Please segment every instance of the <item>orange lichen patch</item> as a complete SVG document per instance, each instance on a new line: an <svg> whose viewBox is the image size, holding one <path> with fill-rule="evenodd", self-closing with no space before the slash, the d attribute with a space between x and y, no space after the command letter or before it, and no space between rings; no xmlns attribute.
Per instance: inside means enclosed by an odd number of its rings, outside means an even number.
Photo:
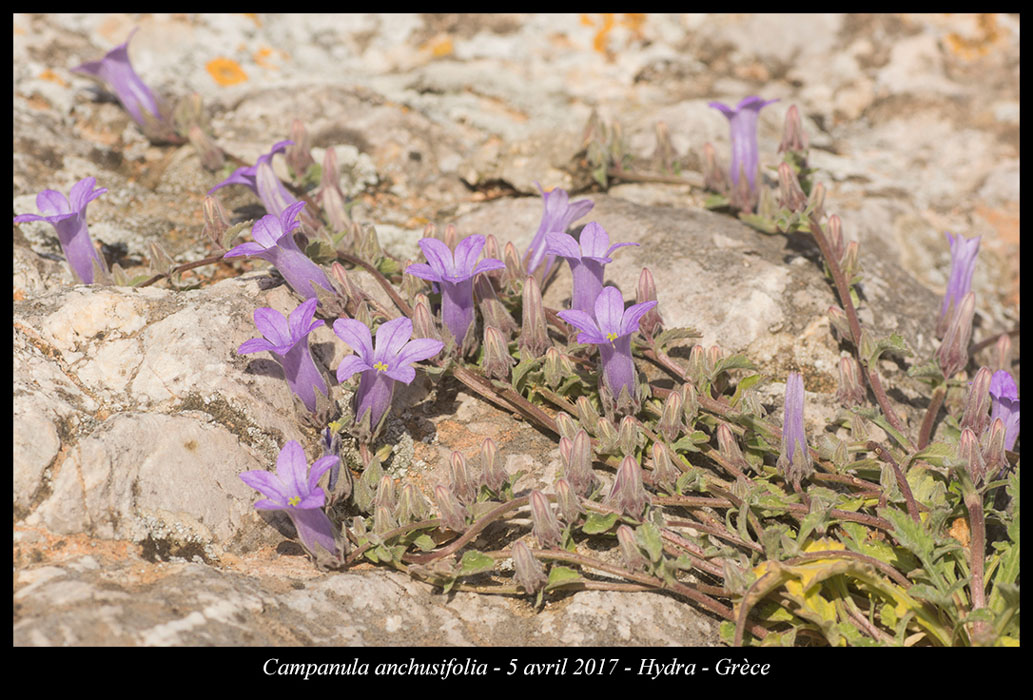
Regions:
<svg viewBox="0 0 1033 700"><path fill-rule="evenodd" d="M454 46L451 38L446 35L440 34L433 37L424 44L420 49L422 52L426 52L430 54L432 58L439 58L450 55L454 52Z"/></svg>
<svg viewBox="0 0 1033 700"><path fill-rule="evenodd" d="M243 16L248 18L254 22L257 27L261 27L262 23L260 18L257 13L241 13Z"/></svg>
<svg viewBox="0 0 1033 700"><path fill-rule="evenodd" d="M963 518L957 518L953 522L949 532L950 536L960 542L964 547L968 547L970 542L970 531L967 521Z"/></svg>
<svg viewBox="0 0 1033 700"><path fill-rule="evenodd" d="M129 541L96 539L84 534L56 535L42 528L14 525L14 533L29 533L33 535L32 541L23 541L15 542L13 548L14 565L30 563L57 563L86 555L121 560L127 559L139 551L139 545Z"/></svg>
<svg viewBox="0 0 1033 700"><path fill-rule="evenodd" d="M949 33L946 37L946 46L962 58L969 60L985 56L995 44L1001 40L1003 35L997 23L996 15L992 13L982 13L976 16L977 35L973 37L965 37L955 32Z"/></svg>
<svg viewBox="0 0 1033 700"><path fill-rule="evenodd" d="M602 27L596 34L593 39L593 49L601 53L606 51L606 46L607 36L615 25L614 13L603 13L603 23Z"/></svg>
<svg viewBox="0 0 1033 700"><path fill-rule="evenodd" d="M248 77L239 64L231 59L220 57L207 63L206 68L209 73L218 84L224 86L234 85L246 81Z"/></svg>
<svg viewBox="0 0 1033 700"><path fill-rule="evenodd" d="M290 55L285 52L280 50L275 50L268 47L262 47L252 55L253 60L260 66L272 70L279 70L279 66L277 66L269 59L275 54L279 55L280 60L288 60Z"/></svg>
<svg viewBox="0 0 1033 700"><path fill-rule="evenodd" d="M68 83L53 71L50 69L46 69L41 72L38 78L52 82L54 82L63 87L68 87Z"/></svg>
<svg viewBox="0 0 1033 700"><path fill-rule="evenodd" d="M17 288L13 288L13 301L23 301L26 297L25 292L22 290Z"/></svg>
<svg viewBox="0 0 1033 700"><path fill-rule="evenodd" d="M643 38L642 28L646 20L646 14L642 13L626 13L620 23L623 26L629 29L637 39Z"/></svg>

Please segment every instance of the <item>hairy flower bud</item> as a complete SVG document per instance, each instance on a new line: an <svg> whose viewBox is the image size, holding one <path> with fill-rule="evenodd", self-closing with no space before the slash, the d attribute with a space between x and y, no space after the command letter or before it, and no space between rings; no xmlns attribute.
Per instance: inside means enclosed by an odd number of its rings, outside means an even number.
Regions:
<svg viewBox="0 0 1033 700"><path fill-rule="evenodd" d="M517 540L512 547L512 555L514 566L514 579L518 585L522 587L526 593L533 595L545 586L548 580L543 567L534 557L530 549L522 540Z"/></svg>
<svg viewBox="0 0 1033 700"><path fill-rule="evenodd" d="M408 481L402 484L395 512L400 524L419 521L425 519L430 512L430 506L425 497L413 483Z"/></svg>
<svg viewBox="0 0 1033 700"><path fill-rule="evenodd" d="M731 185L725 170L719 166L716 156L716 152L712 144L708 142L703 146L703 167L704 189L723 194L729 193Z"/></svg>
<svg viewBox="0 0 1033 700"><path fill-rule="evenodd" d="M795 172L789 163L783 162L778 167L779 191L780 197L778 206L787 208L791 211L800 212L807 207L807 198L800 185Z"/></svg>
<svg viewBox="0 0 1033 700"><path fill-rule="evenodd" d="M687 373L695 386L710 380L711 368L708 363L705 349L700 345L696 344L691 348L688 363Z"/></svg>
<svg viewBox="0 0 1033 700"><path fill-rule="evenodd" d="M860 367L854 358L850 356L842 356L839 363L839 387L837 393L837 399L845 406L850 407L863 403L865 398L865 389L862 379Z"/></svg>
<svg viewBox="0 0 1033 700"><path fill-rule="evenodd" d="M418 294L415 299L413 307L413 323L414 333L416 337L422 337L434 339L440 339L440 333L439 333L430 310L430 306L429 301L425 295Z"/></svg>
<svg viewBox="0 0 1033 700"><path fill-rule="evenodd" d="M995 418L992 422L983 441L985 445L982 454L988 479L996 478L1001 469L1008 465L1005 448L1006 434L1006 428L1004 422L1001 418Z"/></svg>
<svg viewBox="0 0 1033 700"><path fill-rule="evenodd" d="M649 501L649 497L643 486L641 468L633 456L627 455L623 460L617 471L607 502L634 518L639 518L642 514L643 510Z"/></svg>
<svg viewBox="0 0 1033 700"><path fill-rule="evenodd" d="M375 226L370 223L366 223L361 226L361 231L356 242L356 252L357 256L375 265L384 255Z"/></svg>
<svg viewBox="0 0 1033 700"><path fill-rule="evenodd" d="M226 241L225 237L231 226L228 215L218 198L212 195L207 195L204 199L202 207L204 222L203 233L211 239L217 248L225 250L231 241Z"/></svg>
<svg viewBox="0 0 1033 700"><path fill-rule="evenodd" d="M455 251L458 243L458 235L456 226L450 223L446 225L443 231L441 239L446 246L452 251Z"/></svg>
<svg viewBox="0 0 1033 700"><path fill-rule="evenodd" d="M786 152L800 152L805 151L808 147L808 139L806 134L803 129L802 122L799 112L796 105L791 105L786 113L785 118L782 138L778 150L779 153Z"/></svg>
<svg viewBox="0 0 1033 700"><path fill-rule="evenodd" d="M485 245L482 254L484 258L503 260L503 256L497 238L492 234L485 234ZM497 290L501 281L505 273L505 268L499 268L485 273L485 277L491 280Z"/></svg>
<svg viewBox="0 0 1033 700"><path fill-rule="evenodd" d="M717 430L718 450L722 457L741 471L750 468L733 433L727 424L722 422L718 426Z"/></svg>
<svg viewBox="0 0 1033 700"><path fill-rule="evenodd" d="M287 164L292 170L296 179L301 179L315 162L311 155L311 140L302 120L295 118L292 123L290 135L293 144L287 147L285 157Z"/></svg>
<svg viewBox="0 0 1033 700"><path fill-rule="evenodd" d="M572 439L578 430L578 426L570 416L564 412L558 412L554 419L560 436Z"/></svg>
<svg viewBox="0 0 1033 700"><path fill-rule="evenodd" d="M450 481L451 489L460 502L468 504L476 500L477 492L477 486L471 476L464 457L460 452L453 451L450 458Z"/></svg>
<svg viewBox="0 0 1033 700"><path fill-rule="evenodd" d="M576 494L583 497L588 497L597 484L597 479L592 469L592 449L589 435L583 430L578 430L572 439L566 438L569 442L565 458L561 440L561 459L564 468L563 476L570 484Z"/></svg>
<svg viewBox="0 0 1033 700"><path fill-rule="evenodd" d="M1011 364L1012 343L1008 333L1002 333L999 337L994 347L994 361L991 367L996 371L1006 371L1010 370Z"/></svg>
<svg viewBox="0 0 1033 700"><path fill-rule="evenodd" d="M482 368L486 377L503 381L509 381L511 368L515 362L514 358L509 354L508 345L502 333L493 326L485 326L484 331L484 350L482 364Z"/></svg>
<svg viewBox="0 0 1033 700"><path fill-rule="evenodd" d="M536 358L541 357L550 344L547 331L547 320L538 283L534 278L529 276L524 281L522 300L523 304L522 327L518 342L519 346L527 351L531 357Z"/></svg>
<svg viewBox="0 0 1033 700"><path fill-rule="evenodd" d="M644 438L641 433L638 421L632 416L624 416L621 421L618 430L618 436L617 443L619 451L623 455L633 455L640 443Z"/></svg>
<svg viewBox="0 0 1033 700"><path fill-rule="evenodd" d="M649 268L643 267L639 277L636 293L636 303L641 303L657 300L657 292L653 276ZM663 323L658 311L658 306L654 306L639 320L639 327L645 338L651 338L663 328Z"/></svg>
<svg viewBox="0 0 1033 700"><path fill-rule="evenodd" d="M827 239L829 244L831 257L838 262L842 259L845 251L845 241L842 228L842 221L838 215L832 214L829 218L827 226Z"/></svg>
<svg viewBox="0 0 1033 700"><path fill-rule="evenodd" d="M833 305L828 308L827 313L831 327L834 329L840 340L844 340L850 342L854 342L851 329L848 318L845 312L841 307Z"/></svg>
<svg viewBox="0 0 1033 700"><path fill-rule="evenodd" d="M681 394L676 391L672 391L666 398L663 405L660 418L657 424L657 431L668 440L672 441L676 440L684 428L683 417L683 403Z"/></svg>
<svg viewBox="0 0 1033 700"><path fill-rule="evenodd" d="M324 154L320 185L320 189L316 196L317 200L326 214L333 232L340 233L349 229L351 223L346 204L346 198L340 188L340 179L336 154L333 147L328 147Z"/></svg>
<svg viewBox="0 0 1033 700"><path fill-rule="evenodd" d="M543 367L543 374L546 385L550 388L555 389L574 373L574 369L572 364L568 358L554 346L546 349Z"/></svg>
<svg viewBox="0 0 1033 700"><path fill-rule="evenodd" d="M547 497L540 491L536 489L531 491L529 499L533 526L533 532L542 548L558 547L561 543L563 529L561 524L551 508Z"/></svg>
<svg viewBox="0 0 1033 700"><path fill-rule="evenodd" d="M977 486L981 485L986 469L986 465L983 457L983 453L975 433L970 428L966 428L961 431L956 454L959 461L964 464L973 483Z"/></svg>
<svg viewBox="0 0 1033 700"><path fill-rule="evenodd" d="M524 280L525 274L520 256L512 242L508 241L504 247L502 259L505 265L505 270L502 278L502 282L509 290L515 290L520 283Z"/></svg>
<svg viewBox="0 0 1033 700"><path fill-rule="evenodd" d="M394 480L391 476L385 474L380 480L376 492L375 503L390 510L394 510L397 505L397 493Z"/></svg>
<svg viewBox="0 0 1033 700"><path fill-rule="evenodd" d="M826 189L823 183L815 183L812 187L807 207L812 210L815 219L821 221L825 215L824 206L826 195Z"/></svg>
<svg viewBox="0 0 1033 700"><path fill-rule="evenodd" d="M374 524L373 529L374 533L381 535L398 526L395 517L390 508L383 505L377 504L373 510L373 518Z"/></svg>
<svg viewBox="0 0 1033 700"><path fill-rule="evenodd" d="M940 348L937 352L937 358L946 378L950 378L956 373L964 368L968 362L968 347L971 336L972 324L975 308L975 296L973 292L968 292L955 310L945 334Z"/></svg>
<svg viewBox="0 0 1033 700"><path fill-rule="evenodd" d="M852 282L860 273L859 256L859 246L858 242L852 240L847 243L845 251L840 261L840 266L844 276L848 282Z"/></svg>
<svg viewBox="0 0 1033 700"><path fill-rule="evenodd" d="M634 571L642 571L647 569L649 565L649 561L642 553L635 540L634 532L627 524L622 524L617 529L616 533L621 554L628 568Z"/></svg>
<svg viewBox="0 0 1033 700"><path fill-rule="evenodd" d="M569 524L575 523L580 515L584 513L584 509L580 502L579 498L573 487L566 478L560 478L555 482L554 487L557 499L557 508L563 520Z"/></svg>
<svg viewBox="0 0 1033 700"><path fill-rule="evenodd" d="M670 493L674 493L677 480L682 472L677 468L672 460L669 450L662 443L654 442L651 448L653 479L654 484L665 489Z"/></svg>
<svg viewBox="0 0 1033 700"><path fill-rule="evenodd" d="M195 124L190 126L187 132L188 139L198 153L203 167L210 172L215 172L221 169L225 161L223 152L201 126Z"/></svg>
<svg viewBox="0 0 1033 700"><path fill-rule="evenodd" d="M579 396L575 404L578 417L578 422L594 435L598 433L598 424L600 416L587 396Z"/></svg>
<svg viewBox="0 0 1033 700"><path fill-rule="evenodd" d="M696 389L691 382L684 382L679 392L682 398L682 408L683 424L687 427L692 425L699 411L699 407Z"/></svg>
<svg viewBox="0 0 1033 700"><path fill-rule="evenodd" d="M508 479L508 475L502 466L497 455L497 446L491 438L485 438L480 449L479 455L482 474L481 479L493 492L499 492Z"/></svg>
<svg viewBox="0 0 1033 700"><path fill-rule="evenodd" d="M448 487L439 483L434 490L433 498L438 509L441 521L446 527L456 532L464 532L467 527L466 523L467 511Z"/></svg>
<svg viewBox="0 0 1033 700"><path fill-rule="evenodd" d="M971 428L977 436L982 435L990 421L991 398L990 387L993 373L988 367L981 367L976 373L971 382L962 417L959 424L962 429Z"/></svg>

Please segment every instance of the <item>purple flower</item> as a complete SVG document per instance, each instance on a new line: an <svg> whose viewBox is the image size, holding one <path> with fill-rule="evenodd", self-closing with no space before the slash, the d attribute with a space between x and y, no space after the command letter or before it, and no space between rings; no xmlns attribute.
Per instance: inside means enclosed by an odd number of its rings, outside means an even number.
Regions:
<svg viewBox="0 0 1033 700"><path fill-rule="evenodd" d="M208 194L228 185L237 184L247 186L260 198L269 214L278 216L297 200L286 188L273 171L271 164L273 156L286 150L294 141L286 140L276 143L269 152L258 157L254 166L237 168L228 178L209 190Z"/></svg>
<svg viewBox="0 0 1033 700"><path fill-rule="evenodd" d="M250 255L262 258L273 265L277 269L294 291L307 298L315 298L316 294L314 287L316 284L333 293L333 288L321 268L303 253L295 241L292 232L300 226L300 221L295 219L304 206L305 202L296 202L289 206L278 216L270 214L263 217L251 228L254 241L236 246L225 254L224 258Z"/></svg>
<svg viewBox="0 0 1033 700"><path fill-rule="evenodd" d="M409 265L405 272L425 280L436 282L442 287L442 320L455 339L457 346L461 347L474 318L473 277L479 273L505 268L504 263L493 258L476 262L485 243L485 237L481 235L472 235L457 243L454 255L447 245L435 238L423 238L418 242L428 262Z"/></svg>
<svg viewBox="0 0 1033 700"><path fill-rule="evenodd" d="M595 204L591 201L586 199L570 202L568 193L564 189L556 188L547 193L538 183L534 183L542 193L544 201L544 212L538 229L524 257L525 268L528 274L533 274L543 262L545 262L544 275L550 271L554 260L552 256L546 257L547 249L546 235L553 232L562 233L575 221L588 213Z"/></svg>
<svg viewBox="0 0 1033 700"><path fill-rule="evenodd" d="M324 324L323 320L312 320L318 300L313 297L298 306L290 313L288 319L272 308L260 308L254 311L255 325L264 337L245 341L237 350L238 354L246 354L263 351L268 351L276 355L283 369L289 388L304 404L310 412L317 413L316 390L325 396L329 393L327 384L313 361L308 342L308 333Z"/></svg>
<svg viewBox="0 0 1033 700"><path fill-rule="evenodd" d="M971 289L971 282L981 237L967 239L960 235L954 236L948 232L944 232L950 244L951 254L951 270L946 292L941 306L939 335L942 335L951 317L952 312Z"/></svg>
<svg viewBox="0 0 1033 700"><path fill-rule="evenodd" d="M561 311L558 315L564 320L580 330L577 342L597 344L599 348L604 382L614 398L619 399L622 389L626 389L633 401L637 398L638 383L630 346L631 336L638 328L640 318L658 303L653 301L636 304L625 310L622 294L616 287L605 287L599 294L594 305L594 315L578 310Z"/></svg>
<svg viewBox="0 0 1033 700"><path fill-rule="evenodd" d="M603 287L603 269L606 264L612 262L611 254L617 249L625 246L637 246L639 243L618 243L610 246L608 234L602 226L595 222L590 222L582 230L578 241L566 233L550 232L546 234L546 252L565 258L570 265L573 277L572 309L582 311L590 315L594 313L594 305Z"/></svg>
<svg viewBox="0 0 1033 700"><path fill-rule="evenodd" d="M740 172L744 171L751 191L755 189L755 183L759 160L756 130L759 111L767 105L778 100L765 100L756 96L751 96L744 99L733 109L720 102L710 102L709 106L720 110L728 119L730 123L732 152L730 174L733 186L739 183Z"/></svg>
<svg viewBox="0 0 1033 700"><path fill-rule="evenodd" d="M407 318L402 317L381 324L378 330L375 348L369 328L365 324L353 319L339 319L333 323L334 332L356 353L344 358L337 369L337 378L342 383L358 372L362 373L355 397L355 420L357 424L361 423L366 413L370 413L370 430L374 431L388 411L395 382L411 383L415 377L415 371L411 365L415 362L427 359L439 353L444 346L441 341L426 338L409 340L412 334L412 322Z"/></svg>
<svg viewBox="0 0 1033 700"><path fill-rule="evenodd" d="M801 479L809 475L813 467L805 436L803 415L804 409L804 389L802 377L798 372L790 372L786 382L781 453L777 465L789 481L798 487Z"/></svg>
<svg viewBox="0 0 1033 700"><path fill-rule="evenodd" d="M337 551L333 526L322 509L327 495L317 484L322 475L340 461L337 456L326 456L314 461L310 471L302 446L296 441L288 441L279 453L275 475L265 470L254 470L243 473L239 476L247 485L259 491L266 497L254 503L257 510L283 510L290 517L305 548L315 556L321 548L333 556Z"/></svg>
<svg viewBox="0 0 1033 700"><path fill-rule="evenodd" d="M42 215L26 214L14 216L14 223L33 221L46 221L54 227L67 260L76 278L86 284L92 284L94 280L94 264L98 265L101 270L106 270L103 259L94 246L89 234L86 222L86 209L89 202L107 192L106 188L95 188L96 180L92 177L87 177L73 185L68 198L59 192L52 190L44 190L37 195L36 204Z"/></svg>
<svg viewBox="0 0 1033 700"><path fill-rule="evenodd" d="M157 99L154 94L135 72L129 60L127 46L138 29L133 29L126 41L110 51L99 61L85 63L71 70L85 74L107 84L114 92L125 109L141 127L149 127L148 122L154 123L162 120L161 110Z"/></svg>
<svg viewBox="0 0 1033 700"><path fill-rule="evenodd" d="M1005 429L1005 447L1008 451L1012 450L1019 434L1020 426L1019 401L1017 386L1009 372L1002 369L993 374L990 384L991 408L991 423L998 418L1002 419Z"/></svg>

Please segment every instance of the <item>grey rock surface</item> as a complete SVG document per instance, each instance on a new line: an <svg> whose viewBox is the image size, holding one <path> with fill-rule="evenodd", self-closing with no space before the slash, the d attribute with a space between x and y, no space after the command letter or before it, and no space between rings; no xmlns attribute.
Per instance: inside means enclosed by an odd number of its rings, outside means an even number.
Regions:
<svg viewBox="0 0 1033 700"><path fill-rule="evenodd" d="M880 332L899 332L921 357L936 349L931 333L950 266L943 230L983 238L974 284L978 297L977 339L1018 325L1018 16L332 15L15 15L13 213L35 212L35 193L93 176L109 192L89 205L93 239L131 275L145 271L156 240L181 263L213 254L201 232L203 196L221 177L203 170L192 146L152 146L117 103L69 68L99 58L139 26L130 51L137 73L164 95L201 94L219 146L248 162L288 135L293 119L304 118L316 153L334 146L355 220L375 223L389 252L413 258L425 225L455 223L460 235L490 234L523 250L536 231L543 207L536 186L576 188L614 241L641 244L619 250L605 275L631 298L642 266L653 271L666 324L697 328L701 343L748 354L772 380L763 401L778 408L780 380L791 368L804 371L812 428L833 410L838 349L824 312L835 301L809 238L763 235L722 214L702 210L702 193L683 185L617 182L602 194L577 165L583 128L592 111L622 124L629 153L639 162L650 162L657 120L665 122L686 171L698 170L703 143L728 151L727 121L707 101L735 102L750 93L781 99L760 114L761 164L774 165L785 109L799 104L812 144L811 158L828 188L826 208L843 217L847 238L860 241L864 275L862 319ZM13 381L14 644L25 645L716 645L718 619L674 598L652 593L584 591L552 599L537 613L525 599L459 592L447 596L397 573L364 566L341 573L321 573L303 556L287 518L257 515L240 472L270 467L286 440L299 440L311 459L320 455L316 433L299 423L279 366L265 353L239 357L235 348L255 334L252 313L263 305L287 314L298 301L258 263L198 267L182 279L196 289L76 286L49 224L15 225L13 247ZM559 463L555 441L455 386L421 379L400 393L388 432L397 447L388 470L427 489L444 479L452 450L473 457L485 436L495 439L508 472L526 471L518 490L551 485ZM313 333L314 355L330 377L348 348L326 326ZM238 186L220 191L236 220L255 219L264 213L255 196ZM565 267L546 294L546 304L561 309L570 291ZM233 61L247 78L233 85L216 79L213 60Z"/></svg>

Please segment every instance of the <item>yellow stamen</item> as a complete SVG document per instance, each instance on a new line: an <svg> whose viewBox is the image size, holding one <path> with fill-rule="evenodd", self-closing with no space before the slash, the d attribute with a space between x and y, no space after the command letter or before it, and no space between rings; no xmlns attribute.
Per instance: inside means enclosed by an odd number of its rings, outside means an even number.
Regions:
<svg viewBox="0 0 1033 700"><path fill-rule="evenodd" d="M288 504L291 506L297 506L300 502L301 499L300 496L293 496L288 499Z"/></svg>
<svg viewBox="0 0 1033 700"><path fill-rule="evenodd" d="M379 370L377 371L385 372L389 369L387 364L379 361L373 364L374 369Z"/></svg>
<svg viewBox="0 0 1033 700"><path fill-rule="evenodd" d="M618 334L614 332L611 332L606 334L606 338L610 341L612 345L615 340L617 339L618 335Z"/></svg>

